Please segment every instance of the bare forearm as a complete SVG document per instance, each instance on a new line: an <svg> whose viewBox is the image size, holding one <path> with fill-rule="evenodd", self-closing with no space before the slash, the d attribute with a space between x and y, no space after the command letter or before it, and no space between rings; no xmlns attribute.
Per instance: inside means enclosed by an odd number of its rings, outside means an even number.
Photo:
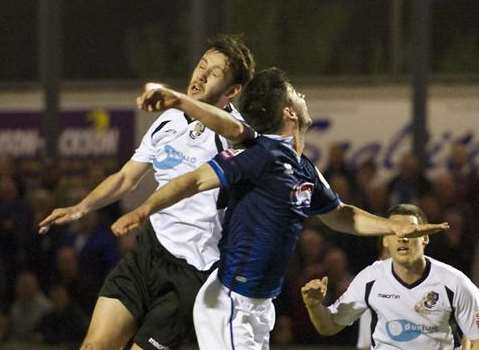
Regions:
<svg viewBox="0 0 479 350"><path fill-rule="evenodd" d="M244 124L237 120L228 113L214 106L193 99L185 95L183 95L180 100L179 108L194 118L202 122L205 126L235 143L240 143L251 137L252 132L244 126Z"/></svg>
<svg viewBox="0 0 479 350"><path fill-rule="evenodd" d="M155 212L168 207L184 199L192 196L197 193L219 187L219 180L216 174L208 164L205 164L194 171L175 178L155 192L147 199L141 207L144 215L150 215Z"/></svg>
<svg viewBox="0 0 479 350"><path fill-rule="evenodd" d="M391 228L390 220L374 215L354 206L346 204L342 204L334 212L319 216L325 224L334 230L346 233L362 236L380 236L394 233Z"/></svg>
<svg viewBox="0 0 479 350"><path fill-rule="evenodd" d="M120 173L115 173L104 180L77 205L88 212L90 212L108 205L115 202L121 198L127 193L136 188L136 184L129 181Z"/></svg>
<svg viewBox="0 0 479 350"><path fill-rule="evenodd" d="M311 321L316 329L321 335L330 336L335 334L339 332L343 327L335 323L329 310L329 309L321 304L315 304L317 305L307 306L309 317Z"/></svg>

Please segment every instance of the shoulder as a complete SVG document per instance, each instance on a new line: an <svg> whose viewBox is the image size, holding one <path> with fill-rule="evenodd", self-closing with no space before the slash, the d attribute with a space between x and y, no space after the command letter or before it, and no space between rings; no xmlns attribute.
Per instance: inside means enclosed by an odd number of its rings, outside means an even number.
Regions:
<svg viewBox="0 0 479 350"><path fill-rule="evenodd" d="M157 118L152 125L152 127L166 122L168 123L172 123L176 125L188 125L188 121L186 116L184 112L180 110L171 108L165 111L160 114Z"/></svg>
<svg viewBox="0 0 479 350"><path fill-rule="evenodd" d="M430 257L426 257L431 263L431 273L435 278L439 278L447 286L451 289L459 289L463 287L470 287L472 281L461 271L457 269L452 266L437 260Z"/></svg>
<svg viewBox="0 0 479 350"><path fill-rule="evenodd" d="M378 260L376 261L359 272L358 276L367 280L374 280L378 278L379 277L384 277L386 272L387 273L390 268L391 264L391 260L390 259L387 259L383 260Z"/></svg>

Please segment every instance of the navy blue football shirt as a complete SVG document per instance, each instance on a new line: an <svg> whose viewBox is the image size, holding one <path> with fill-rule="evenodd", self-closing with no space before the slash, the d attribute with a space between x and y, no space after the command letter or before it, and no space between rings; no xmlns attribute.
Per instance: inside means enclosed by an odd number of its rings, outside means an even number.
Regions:
<svg viewBox="0 0 479 350"><path fill-rule="evenodd" d="M298 158L289 141L275 137L259 136L252 146L244 150L224 150L208 163L214 170L220 180L221 188L228 190L229 200L223 226L223 235L219 245L221 253L218 276L221 282L230 289L244 296L255 298L272 298L280 293L289 258L292 254L305 219L310 215L326 213L336 208L340 203L338 196L329 186L312 162L304 156Z"/></svg>

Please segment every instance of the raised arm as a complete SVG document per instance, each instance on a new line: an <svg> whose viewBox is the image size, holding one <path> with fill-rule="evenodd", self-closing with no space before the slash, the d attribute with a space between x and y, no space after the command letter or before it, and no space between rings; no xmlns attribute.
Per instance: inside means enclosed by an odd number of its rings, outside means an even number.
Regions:
<svg viewBox="0 0 479 350"><path fill-rule="evenodd" d="M65 224L79 219L88 213L108 205L122 198L125 194L134 190L143 177L147 174L151 167L149 163L138 162L130 160L118 172L111 175L104 180L80 202L70 207L60 208L54 209L51 214L44 219L39 224L39 234L47 233L51 225L56 225Z"/></svg>
<svg viewBox="0 0 479 350"><path fill-rule="evenodd" d="M344 326L340 325L335 322L329 309L322 304L327 291L328 278L326 276L321 279L310 280L306 285L301 288L302 297L310 319L319 334L329 336L336 334L344 328Z"/></svg>
<svg viewBox="0 0 479 350"><path fill-rule="evenodd" d="M405 223L377 216L351 205L342 203L335 209L325 214L319 215L320 219L329 227L334 230L346 233L362 236L378 236L395 234L401 237L416 237L428 234L432 234L449 229L448 223L434 224L415 224Z"/></svg>
<svg viewBox="0 0 479 350"><path fill-rule="evenodd" d="M239 121L222 109L194 99L182 93L167 88L160 84L149 83L145 85L145 91L141 96L137 98L137 104L140 109L150 112L156 112L171 108L176 108L183 111L193 118L198 120L208 128L223 136L234 143L241 143L250 139L254 138L254 131L243 123Z"/></svg>
<svg viewBox="0 0 479 350"><path fill-rule="evenodd" d="M156 211L166 208L184 199L192 196L197 193L216 188L220 186L220 182L216 174L209 164L205 164L194 171L187 173L172 180L155 192L141 205L137 208L119 218L111 227L114 234L118 236L124 235L128 233L132 230L142 225L147 218Z"/></svg>

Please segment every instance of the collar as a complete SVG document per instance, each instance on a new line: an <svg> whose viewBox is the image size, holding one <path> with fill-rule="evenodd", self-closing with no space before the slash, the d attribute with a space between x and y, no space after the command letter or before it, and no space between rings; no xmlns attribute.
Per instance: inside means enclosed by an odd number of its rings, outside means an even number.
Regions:
<svg viewBox="0 0 479 350"><path fill-rule="evenodd" d="M294 152L298 161L298 163L301 159L301 158L296 151L293 146L293 137L291 136L283 136L275 134L263 134L262 136L278 141L279 141L284 145L290 149Z"/></svg>

